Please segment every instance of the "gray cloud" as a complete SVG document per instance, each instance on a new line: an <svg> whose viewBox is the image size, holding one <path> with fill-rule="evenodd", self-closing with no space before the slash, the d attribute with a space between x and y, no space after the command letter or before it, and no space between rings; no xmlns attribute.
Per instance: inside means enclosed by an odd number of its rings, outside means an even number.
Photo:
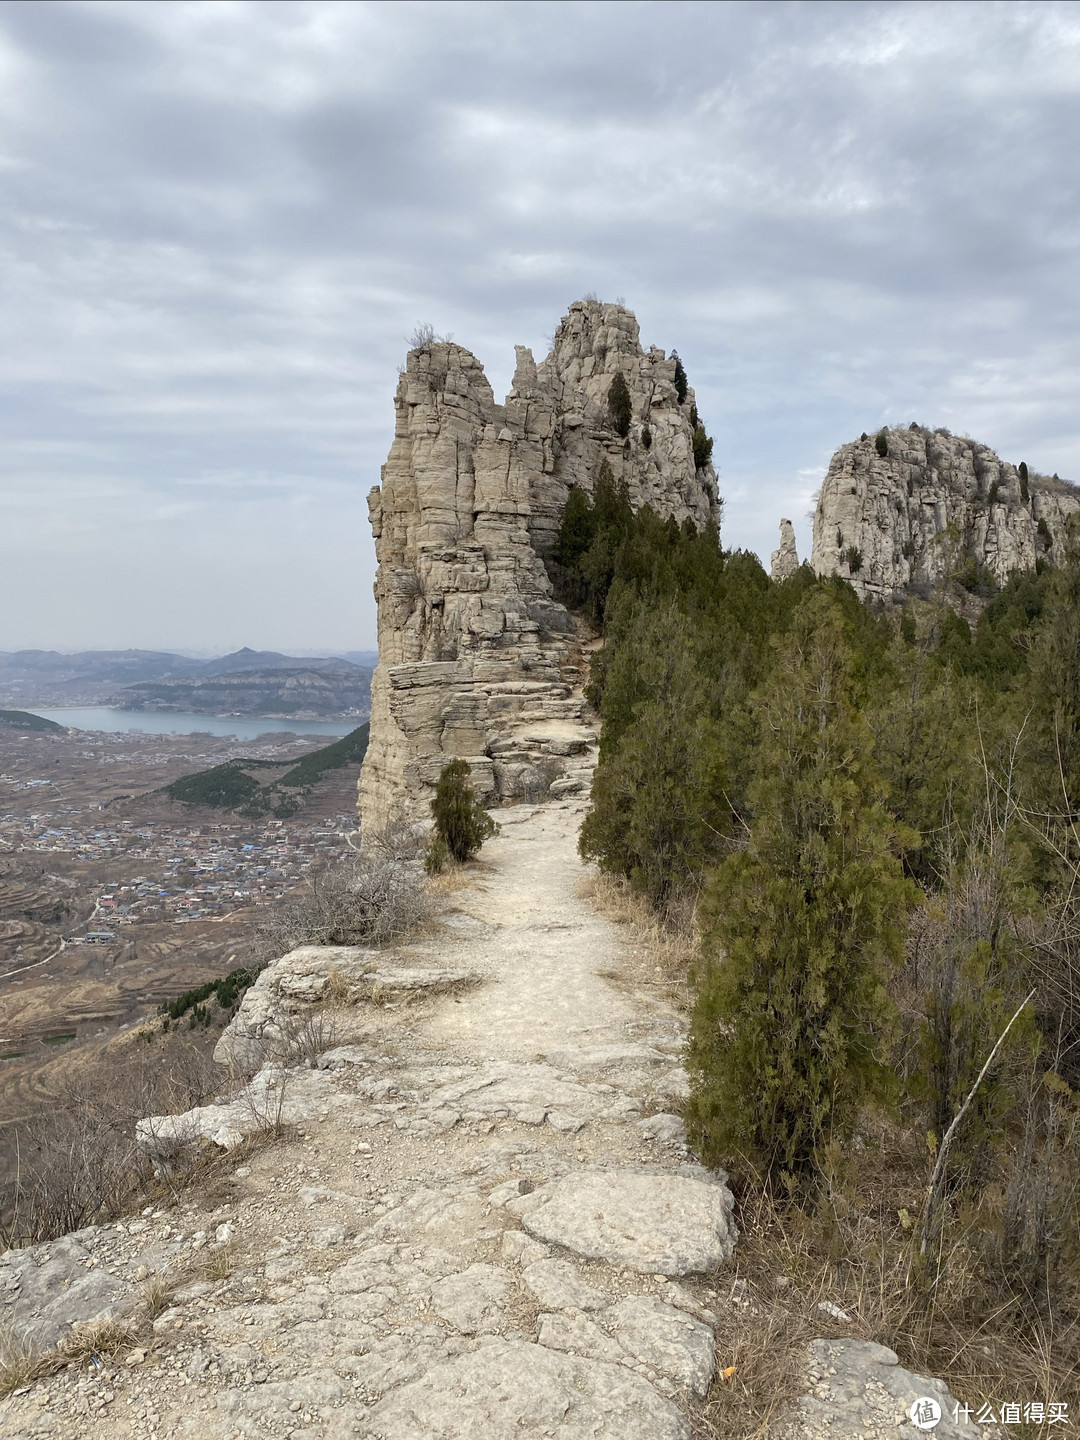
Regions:
<svg viewBox="0 0 1080 1440"><path fill-rule="evenodd" d="M1080 18L1070 5L804 4L135 4L9 4L0 11L0 426L0 572L7 595L0 644L365 645L373 639L372 556L363 500L390 443L394 376L413 325L428 319L477 351L498 391L508 384L515 340L541 349L567 304L586 290L627 298L648 342L681 350L717 444L729 543L768 552L781 512L796 518L805 550L810 497L835 445L881 421L946 423L1044 469L1080 476L1077 178Z"/></svg>

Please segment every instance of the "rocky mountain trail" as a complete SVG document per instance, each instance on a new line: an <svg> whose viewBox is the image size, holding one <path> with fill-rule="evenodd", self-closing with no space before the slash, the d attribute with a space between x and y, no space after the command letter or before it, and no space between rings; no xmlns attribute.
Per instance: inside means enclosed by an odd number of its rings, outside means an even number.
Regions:
<svg viewBox="0 0 1080 1440"><path fill-rule="evenodd" d="M82 1360L22 1386L0 1405L0 1433L14 1440L95 1436L206 1440L310 1436L325 1440L541 1440L686 1440L701 1434L701 1402L717 1379L716 1317L735 1305L732 1260L738 1241L727 1184L688 1155L678 1111L688 1083L682 1064L684 1019L655 994L606 979L628 960L621 933L583 898L576 840L583 804L577 799L500 810L501 831L445 900L442 929L390 954L294 952L273 966L234 1021L233 1041L286 1012L327 1016L335 1030L313 1067L265 1068L262 1123L279 1122L281 1138L252 1151L234 1147L205 1190L149 1206L142 1214L0 1257L1 1323L42 1347L62 1342ZM915 1432L905 1415L910 1376L893 1365L883 1401L876 1353L851 1352L865 1389L850 1381L838 1435L861 1433L861 1395L885 1429ZM351 992L340 976L366 977L377 970L468 978L468 983ZM790 1422L800 1436L818 1424L809 1402ZM241 1137L218 1133L216 1144L235 1147Z"/></svg>

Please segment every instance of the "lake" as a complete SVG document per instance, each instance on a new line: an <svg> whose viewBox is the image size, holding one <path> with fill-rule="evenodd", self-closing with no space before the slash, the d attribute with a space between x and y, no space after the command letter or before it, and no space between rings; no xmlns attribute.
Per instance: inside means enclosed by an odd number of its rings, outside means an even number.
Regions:
<svg viewBox="0 0 1080 1440"><path fill-rule="evenodd" d="M127 733L166 734L208 733L217 736L234 736L240 739L251 739L270 732L285 732L326 736L329 740L349 733L364 721L357 719L334 721L312 721L210 716L191 712L140 712L108 707L72 707L55 709L34 709L27 712L79 730Z"/></svg>

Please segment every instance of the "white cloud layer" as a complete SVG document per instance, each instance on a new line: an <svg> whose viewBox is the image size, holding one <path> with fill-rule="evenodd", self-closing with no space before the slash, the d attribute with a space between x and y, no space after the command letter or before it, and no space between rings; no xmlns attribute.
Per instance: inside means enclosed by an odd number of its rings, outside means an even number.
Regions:
<svg viewBox="0 0 1080 1440"><path fill-rule="evenodd" d="M362 647L373 642L372 555L364 502L392 436L392 391L408 333L425 319L476 351L498 391L508 385L515 341L541 350L568 303L590 289L636 309L645 341L681 351L716 443L728 542L769 554L781 513L794 519L805 552L809 498L836 445L882 422L946 424L1042 469L1080 478L1077 134L1080 129L1080 11L1066 4L511 3L16 3L0 9L0 647L111 645Z"/></svg>

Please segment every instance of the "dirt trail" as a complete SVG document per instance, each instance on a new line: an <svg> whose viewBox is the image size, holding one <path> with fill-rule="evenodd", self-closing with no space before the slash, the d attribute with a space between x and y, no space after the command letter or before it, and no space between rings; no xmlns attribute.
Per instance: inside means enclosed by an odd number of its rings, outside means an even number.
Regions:
<svg viewBox="0 0 1080 1440"><path fill-rule="evenodd" d="M477 883L453 897L458 911L478 922L468 958L485 983L455 1004L442 1006L421 1030L426 1041L475 1059L533 1060L550 1048L618 1043L658 1021L669 1036L679 1027L675 1015L655 1002L627 995L602 974L617 972L624 951L616 927L601 917L578 892L587 870L577 853L576 842L583 806L567 805L556 807L521 807L499 812L501 834L486 844Z"/></svg>

